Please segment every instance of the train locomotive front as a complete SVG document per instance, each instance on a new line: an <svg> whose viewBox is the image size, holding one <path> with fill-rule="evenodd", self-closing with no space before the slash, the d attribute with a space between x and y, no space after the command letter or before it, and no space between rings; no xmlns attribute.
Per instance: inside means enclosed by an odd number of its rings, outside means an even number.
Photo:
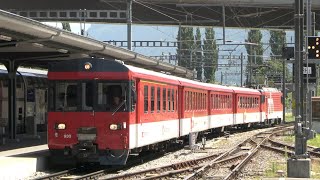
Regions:
<svg viewBox="0 0 320 180"><path fill-rule="evenodd" d="M70 158L78 162L96 162L105 165L121 165L125 164L129 154L129 125L135 118L135 106L136 98L135 85L126 66L114 60L88 58L59 62L50 64L48 73L49 87L48 137L48 144L50 151L54 157Z"/></svg>

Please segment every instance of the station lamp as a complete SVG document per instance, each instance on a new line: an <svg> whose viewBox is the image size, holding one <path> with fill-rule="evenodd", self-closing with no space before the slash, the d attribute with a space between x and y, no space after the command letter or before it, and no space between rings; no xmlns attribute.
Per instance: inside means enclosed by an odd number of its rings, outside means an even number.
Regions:
<svg viewBox="0 0 320 180"><path fill-rule="evenodd" d="M307 47L308 49L308 58L311 59L319 59L320 61L320 37L318 36L309 36L311 37L307 37L308 39L307 38L308 43L307 41L308 47Z"/></svg>

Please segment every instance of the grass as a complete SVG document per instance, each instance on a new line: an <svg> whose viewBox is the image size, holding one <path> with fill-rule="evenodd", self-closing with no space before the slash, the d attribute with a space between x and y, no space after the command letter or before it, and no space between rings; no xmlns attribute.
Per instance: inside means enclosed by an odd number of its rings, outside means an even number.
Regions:
<svg viewBox="0 0 320 180"><path fill-rule="evenodd" d="M317 134L316 138L308 140L308 145L319 147L320 147L320 134Z"/></svg>
<svg viewBox="0 0 320 180"><path fill-rule="evenodd" d="M287 173L286 175L287 170L287 166L286 162L269 162L270 166L268 168L265 172L265 176L264 177L270 178L275 177L279 177L279 174L277 174L277 171L282 170L284 172L284 176L287 177ZM311 170L311 178L316 179L320 179L320 161L312 161Z"/></svg>
<svg viewBox="0 0 320 180"><path fill-rule="evenodd" d="M294 143L295 139L295 136L285 136L283 140L287 143L291 143L289 144Z"/></svg>
<svg viewBox="0 0 320 180"><path fill-rule="evenodd" d="M282 162L271 162L270 165L271 163L271 167L268 168L265 173L265 177L279 177L279 174L278 176L277 171L281 170L285 173L286 171L286 163ZM283 174L285 175L287 174Z"/></svg>
<svg viewBox="0 0 320 180"><path fill-rule="evenodd" d="M312 167L311 177L316 179L320 179L320 162L319 161L316 161L312 162L312 164L311 169Z"/></svg>
<svg viewBox="0 0 320 180"><path fill-rule="evenodd" d="M320 135L319 133L316 137L316 138L308 140L307 143L308 145L313 146L320 147ZM284 141L288 143L294 143L295 139L295 137L293 136L286 136L285 138L284 136Z"/></svg>
<svg viewBox="0 0 320 180"><path fill-rule="evenodd" d="M293 117L292 113L286 113L285 116L285 121L288 122L293 122L294 121L294 117Z"/></svg>
<svg viewBox="0 0 320 180"><path fill-rule="evenodd" d="M277 171L281 170L285 173L287 171L287 164L283 162L271 162L270 165L271 166L267 169L265 173L265 177L279 177L279 174L278 176ZM284 174L284 175L285 176L287 174Z"/></svg>

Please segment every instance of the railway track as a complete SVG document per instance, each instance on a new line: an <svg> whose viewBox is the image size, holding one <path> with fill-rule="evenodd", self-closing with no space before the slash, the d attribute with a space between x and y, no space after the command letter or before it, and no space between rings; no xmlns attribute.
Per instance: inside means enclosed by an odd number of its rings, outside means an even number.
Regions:
<svg viewBox="0 0 320 180"><path fill-rule="evenodd" d="M104 176L107 174L114 173L118 171L127 169L140 164L162 157L165 153L166 152L161 151L154 153L144 154L140 156L135 157L129 160L125 166L119 166L103 168L103 166L82 166L77 168L73 168L55 173L45 176L34 179L36 180L51 180L70 179L74 179L72 180L81 179L97 179L102 176ZM181 149L180 145L173 147L169 148L169 153L170 151L174 151L177 149Z"/></svg>
<svg viewBox="0 0 320 180"><path fill-rule="evenodd" d="M235 179L240 171L252 158L259 150L262 145L273 135L282 131L287 131L280 126L270 131L260 133L247 139L241 143L236 147L226 152L226 156L216 161L213 161L208 164L204 166L200 169L184 178L185 179L199 179L214 178L227 180L228 179ZM237 161L229 161L230 157L234 156L239 153Z"/></svg>
<svg viewBox="0 0 320 180"><path fill-rule="evenodd" d="M262 144L269 140L272 135L285 131L283 126L279 126L270 132L266 132L260 133L253 137L247 139L228 151L220 154L215 154L192 160L177 163L169 165L145 170L137 172L118 175L111 177L104 178L102 177L112 173L115 173L120 170L124 170L142 163L143 162L154 159L163 155L164 154L152 154L143 158L140 157L139 160L131 161L125 166L114 168L110 168L97 170L85 171L77 169L76 168L60 172L44 177L37 179L46 179L50 180L57 179L128 179L156 179L171 178L173 177L179 179L197 179L200 177L204 177L205 172L212 170L217 170L222 168L226 168L230 169L229 174L223 175L227 179L232 179L250 159L257 152L260 147L266 147ZM213 175L209 177L218 177ZM222 179L221 175L220 179Z"/></svg>
<svg viewBox="0 0 320 180"><path fill-rule="evenodd" d="M165 166L154 168L149 169L141 171L119 175L116 175L112 177L102 178L106 180L115 179L141 179L145 180L150 179L163 179L167 178L186 179L194 179L203 178L207 171L211 169L216 169L220 167L226 166L233 170L229 172L230 173L225 175L226 179L230 179L235 176L238 171L243 167L258 150L263 143L268 140L268 138L277 132L284 131L283 126L275 128L272 132L264 133L260 133L254 137L247 139L228 151L221 154L217 154L197 159L190 161L186 161Z"/></svg>
<svg viewBox="0 0 320 180"><path fill-rule="evenodd" d="M272 139L268 139L268 143L272 144L270 145L272 146L264 145L264 147L271 149L273 149L280 152L286 153L293 154L295 147L291 145L286 144L281 142L276 141ZM320 158L320 152L316 152L317 149L313 147L308 146L308 152L311 157Z"/></svg>

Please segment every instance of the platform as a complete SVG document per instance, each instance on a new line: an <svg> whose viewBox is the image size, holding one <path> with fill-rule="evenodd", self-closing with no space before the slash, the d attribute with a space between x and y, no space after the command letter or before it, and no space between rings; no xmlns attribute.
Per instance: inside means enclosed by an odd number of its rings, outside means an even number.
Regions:
<svg viewBox="0 0 320 180"><path fill-rule="evenodd" d="M43 133L41 133L37 136L21 135L17 135L17 140L6 140L4 144L0 145L0 180L5 179L23 179L33 174L37 171L45 170L47 164L49 153L47 143L47 139L46 132Z"/></svg>
<svg viewBox="0 0 320 180"><path fill-rule="evenodd" d="M0 148L0 152L5 151L11 150L28 147L43 145L47 144L47 132L40 132L35 136L34 136L23 134L18 134L16 139L9 139L5 138L4 140L2 139L1 138Z"/></svg>

